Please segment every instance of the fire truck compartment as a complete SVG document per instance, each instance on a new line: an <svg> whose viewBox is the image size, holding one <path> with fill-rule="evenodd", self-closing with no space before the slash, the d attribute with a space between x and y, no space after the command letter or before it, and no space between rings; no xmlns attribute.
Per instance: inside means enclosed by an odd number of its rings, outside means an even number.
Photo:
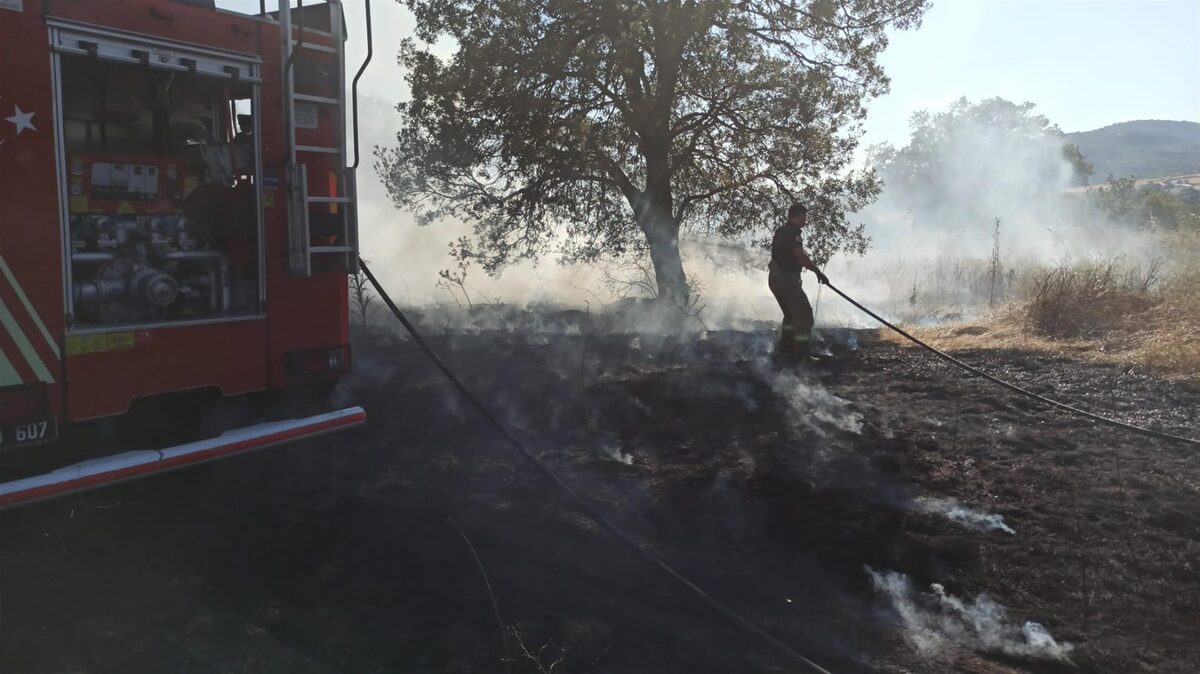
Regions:
<svg viewBox="0 0 1200 674"><path fill-rule="evenodd" d="M218 71L218 63L200 69L200 56L107 38L69 35L58 40L85 53L61 55L61 123L65 166L70 314L75 328L156 324L252 315L260 313L262 261L257 178L260 165L253 106L256 84L246 81L254 68L230 63Z"/></svg>

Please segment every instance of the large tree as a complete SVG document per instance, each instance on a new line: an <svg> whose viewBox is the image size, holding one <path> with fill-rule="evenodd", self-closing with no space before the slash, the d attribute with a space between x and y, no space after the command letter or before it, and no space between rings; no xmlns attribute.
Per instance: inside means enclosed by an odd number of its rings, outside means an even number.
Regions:
<svg viewBox="0 0 1200 674"><path fill-rule="evenodd" d="M871 147L868 153L887 186L886 200L927 223L958 226L983 225L989 227L995 216L1044 205L1060 198L1064 187L1071 185L1086 185L1093 170L1076 145L1068 143L1062 131L1045 116L1035 112L1035 104L1028 102L1018 104L998 97L972 102L963 96L941 112L918 111L911 116L909 143L899 149L886 143Z"/></svg>
<svg viewBox="0 0 1200 674"><path fill-rule="evenodd" d="M377 165L396 204L414 209L423 224L451 215L476 223L472 254L491 272L516 259L538 256L557 245L562 260L590 260L606 254L649 250L660 298L686 302L688 291L678 246L681 229L724 236L765 235L793 199L809 203L813 232L809 239L819 259L839 249L864 250L867 239L847 217L879 193L875 174L849 169L868 98L884 93L889 83L877 60L890 29L916 27L928 0L542 0L402 0L415 14L419 41L405 41L398 55L411 87L411 100L398 105L403 119L395 147L377 151ZM452 58L439 58L428 46L448 38L457 49Z"/></svg>

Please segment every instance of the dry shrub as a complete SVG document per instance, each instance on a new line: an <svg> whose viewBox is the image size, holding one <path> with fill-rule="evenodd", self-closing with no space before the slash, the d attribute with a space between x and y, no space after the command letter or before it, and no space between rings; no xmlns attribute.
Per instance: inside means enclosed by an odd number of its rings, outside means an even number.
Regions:
<svg viewBox="0 0 1200 674"><path fill-rule="evenodd" d="M1179 267L1159 292L1160 300L1139 327L1140 342L1131 355L1133 361L1158 369L1175 373L1185 379L1200 381L1200 232L1180 237L1171 244Z"/></svg>
<svg viewBox="0 0 1200 674"><path fill-rule="evenodd" d="M1033 330L1040 334L1054 338L1072 338L1092 336L1117 329L1131 317L1140 315L1156 306L1159 300L1155 292L1161 280L1163 263L1157 260L1143 267L1126 265L1120 258L1072 265L1061 264L1038 273L1033 277L1025 306L1026 317Z"/></svg>

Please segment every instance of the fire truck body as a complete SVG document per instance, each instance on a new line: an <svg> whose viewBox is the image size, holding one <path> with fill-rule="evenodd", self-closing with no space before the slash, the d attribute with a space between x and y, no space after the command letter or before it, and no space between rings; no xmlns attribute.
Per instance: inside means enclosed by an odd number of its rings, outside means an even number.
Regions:
<svg viewBox="0 0 1200 674"><path fill-rule="evenodd" d="M347 276L358 260L353 171L345 167L344 35L339 1L255 16L222 11L197 0L0 0L0 448L52 441L58 424L123 414L133 401L173 392L209 389L228 396L332 379L350 370Z"/></svg>

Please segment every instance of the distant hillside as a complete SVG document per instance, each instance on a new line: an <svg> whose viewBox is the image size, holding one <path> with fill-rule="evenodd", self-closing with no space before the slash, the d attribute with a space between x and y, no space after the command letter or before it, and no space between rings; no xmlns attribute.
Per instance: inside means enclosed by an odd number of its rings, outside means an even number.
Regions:
<svg viewBox="0 0 1200 674"><path fill-rule="evenodd" d="M1094 166L1095 172L1091 180L1093 184L1105 181L1108 176L1125 177L1132 175L1140 179L1192 173L1200 173L1200 123L1181 121L1139 120L1115 124L1095 130L1065 134L1067 141L1078 145L1085 159Z"/></svg>

